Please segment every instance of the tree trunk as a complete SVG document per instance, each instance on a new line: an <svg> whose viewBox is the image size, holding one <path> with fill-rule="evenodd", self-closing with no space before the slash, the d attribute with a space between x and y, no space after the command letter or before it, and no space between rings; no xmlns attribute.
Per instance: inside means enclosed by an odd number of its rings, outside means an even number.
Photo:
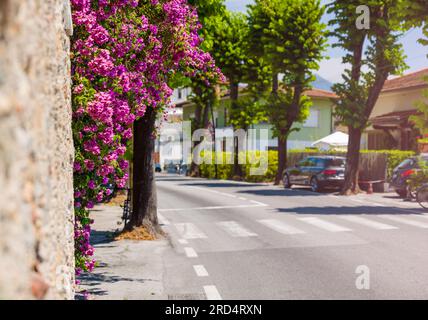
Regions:
<svg viewBox="0 0 428 320"><path fill-rule="evenodd" d="M278 137L278 169L277 174L275 180L275 185L279 185L281 183L283 176L282 177L283 172L286 168L287 164L287 140L286 135L282 134Z"/></svg>
<svg viewBox="0 0 428 320"><path fill-rule="evenodd" d="M133 182L132 213L130 221L127 226L127 230L131 230L136 227L144 226L150 231L156 233L160 232L157 215L157 200L156 185L155 181L153 155L155 142L153 136L155 128L156 114L155 110L148 108L145 115L134 123L134 153Z"/></svg>
<svg viewBox="0 0 428 320"><path fill-rule="evenodd" d="M233 174L233 178L236 179L242 179L243 174L242 171L241 165L239 163L239 142L237 137L234 137L234 155ZM236 110L237 106L237 101L239 97L239 84L231 81L230 86L230 90L231 108Z"/></svg>
<svg viewBox="0 0 428 320"><path fill-rule="evenodd" d="M346 168L344 185L341 192L342 195L347 195L356 194L360 192L358 181L359 173L360 151L360 146L362 133L362 129L356 128L348 127L349 131L349 142L348 147Z"/></svg>

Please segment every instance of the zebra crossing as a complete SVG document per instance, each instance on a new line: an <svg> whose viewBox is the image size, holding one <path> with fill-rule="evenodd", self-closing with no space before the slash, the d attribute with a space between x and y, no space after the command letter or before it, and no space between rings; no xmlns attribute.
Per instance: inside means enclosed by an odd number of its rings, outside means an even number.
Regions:
<svg viewBox="0 0 428 320"><path fill-rule="evenodd" d="M254 220L258 228L263 227L286 236L302 235L309 234L316 232L328 232L332 233L355 232L363 228L380 231L385 230L398 230L404 227L410 227L420 229L428 229L427 216L421 215L407 215L403 216L391 215L376 215L372 216L352 215L342 215L344 216L326 217L313 216L307 217L293 216L289 216L285 219L275 218ZM252 230L248 226L238 222L229 220L230 221L218 221L208 225L210 229L214 226L232 238L259 237L257 230ZM208 228L206 223L200 226L195 223L172 223L168 222L168 226L173 224L181 239L179 240L188 243L188 240L203 239L208 239L207 234L203 231L204 227Z"/></svg>

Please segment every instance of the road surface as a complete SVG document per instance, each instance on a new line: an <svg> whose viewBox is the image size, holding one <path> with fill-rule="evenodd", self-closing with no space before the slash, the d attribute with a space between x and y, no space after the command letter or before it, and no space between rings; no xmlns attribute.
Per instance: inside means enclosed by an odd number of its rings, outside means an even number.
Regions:
<svg viewBox="0 0 428 320"><path fill-rule="evenodd" d="M173 249L166 252L163 257L164 271L164 285L170 299L387 299L428 299L428 217L415 203L406 203L392 197L371 196L364 194L354 197L342 197L331 194L316 194L304 189L288 190L272 185L194 179L171 175L159 175L157 179L159 215L163 227L168 234Z"/></svg>

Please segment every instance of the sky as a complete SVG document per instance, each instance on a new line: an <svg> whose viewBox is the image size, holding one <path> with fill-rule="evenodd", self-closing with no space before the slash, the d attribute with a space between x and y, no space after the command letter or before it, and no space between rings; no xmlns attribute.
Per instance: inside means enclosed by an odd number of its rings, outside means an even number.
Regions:
<svg viewBox="0 0 428 320"><path fill-rule="evenodd" d="M413 29L405 33L401 40L406 56L406 62L409 68L405 73L413 72L428 67L428 60L427 56L428 52L428 47L424 47L416 41L423 37L421 29ZM320 69L317 73L330 82L337 82L341 80L341 75L344 69L342 62L343 51L337 48L329 48L325 55L331 58L328 60L323 60L320 64ZM229 10L245 12L247 5L253 2L252 0L226 0L226 4ZM326 14L323 21L327 23L330 17ZM322 3L325 4L330 1L322 0ZM329 41L330 45L333 41Z"/></svg>

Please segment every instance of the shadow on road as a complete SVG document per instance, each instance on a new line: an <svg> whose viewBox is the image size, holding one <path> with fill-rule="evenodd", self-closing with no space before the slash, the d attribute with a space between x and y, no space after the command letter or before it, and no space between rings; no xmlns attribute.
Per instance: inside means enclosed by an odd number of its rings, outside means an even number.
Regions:
<svg viewBox="0 0 428 320"><path fill-rule="evenodd" d="M248 187L259 187L264 186L260 184L238 183L212 182L206 182L208 180L202 180L206 183L188 183L180 184L180 186L198 186L212 188L229 188Z"/></svg>
<svg viewBox="0 0 428 320"><path fill-rule="evenodd" d="M332 193L330 192L317 193L304 189L260 189L258 190L242 190L237 192L239 193L243 193L261 196L313 196L317 197L318 196L324 196L325 194Z"/></svg>
<svg viewBox="0 0 428 320"><path fill-rule="evenodd" d="M424 214L423 210L415 209L410 209L393 207L365 206L328 206L322 207L306 206L304 207L280 208L275 209L281 213L293 213L305 215L364 215L371 215L369 214L378 215L386 214L391 215L413 215L418 214L422 215Z"/></svg>

